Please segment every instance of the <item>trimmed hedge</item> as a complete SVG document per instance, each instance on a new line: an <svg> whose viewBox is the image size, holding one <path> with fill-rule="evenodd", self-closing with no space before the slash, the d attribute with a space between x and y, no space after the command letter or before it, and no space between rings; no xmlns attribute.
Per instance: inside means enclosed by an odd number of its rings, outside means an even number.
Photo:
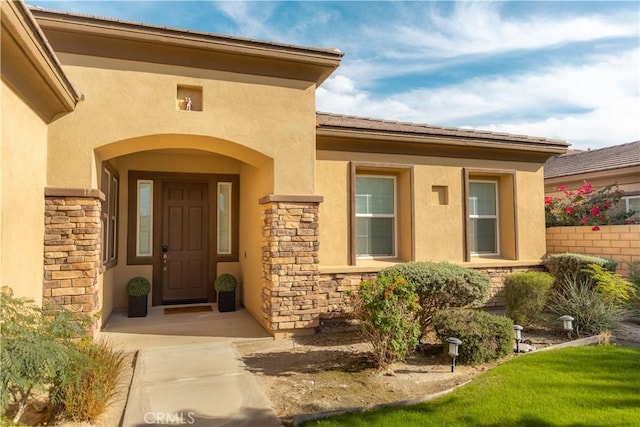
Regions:
<svg viewBox="0 0 640 427"><path fill-rule="evenodd" d="M542 320L542 314L549 296L549 292L554 282L554 277L547 273L541 272L523 272L507 275L505 278L506 314L517 324L525 326Z"/></svg>
<svg viewBox="0 0 640 427"><path fill-rule="evenodd" d="M462 307L466 306L481 307L488 299L491 287L491 283L489 277L478 271L445 262L436 263L432 262L408 262L395 265L381 270L379 274L380 277L402 277L414 286L419 297L419 302L422 308L419 317L421 327L424 331L431 323L434 313L438 310L450 307Z"/></svg>
<svg viewBox="0 0 640 427"><path fill-rule="evenodd" d="M486 312L466 309L451 309L438 311L433 317L433 325L438 339L445 343L445 352L448 347L445 340L450 337L455 337L461 340L458 359L459 362L473 365L495 360L513 352L514 337L513 322L508 317L495 315Z"/></svg>
<svg viewBox="0 0 640 427"><path fill-rule="evenodd" d="M617 265L617 261L607 258L571 253L551 255L547 260L545 264L549 271L556 279L556 285L561 285L570 281L584 282L586 283L590 281L591 274L587 271L590 264L596 264L609 271L615 272Z"/></svg>

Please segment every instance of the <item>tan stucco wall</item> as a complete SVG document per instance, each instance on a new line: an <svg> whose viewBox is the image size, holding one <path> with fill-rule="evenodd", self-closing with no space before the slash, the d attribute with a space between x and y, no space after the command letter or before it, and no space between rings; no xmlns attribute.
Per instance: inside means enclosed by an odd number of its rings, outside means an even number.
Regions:
<svg viewBox="0 0 640 427"><path fill-rule="evenodd" d="M519 259L505 264L519 264L523 262L539 262L544 256L545 252L543 176L540 164L469 159L462 159L319 151L316 172L318 194L323 195L324 201L320 206L320 268L343 266L348 265L348 211L348 187L349 161L387 164L409 165L414 164L414 190L415 260L449 261L460 263L464 261L463 227L465 222L463 199L463 168L506 170L515 170L518 247ZM437 196L433 194L433 186L446 187L449 203L441 205ZM502 212L503 229L508 230L514 219L513 211L510 216ZM513 232L500 234L502 239L513 244L514 237ZM473 257L471 265L496 261ZM504 254L513 258L516 247ZM503 191L513 192L511 188L503 183ZM361 260L358 264L373 264ZM406 262L409 257L401 257Z"/></svg>
<svg viewBox="0 0 640 427"><path fill-rule="evenodd" d="M268 330L268 325L262 310L262 286L263 266L263 239L262 230L263 226L262 209L258 202L268 189L268 178L271 174L268 168L258 169L246 164L242 167L240 182L241 189L240 200L240 263L242 271L243 296L243 303L247 311Z"/></svg>
<svg viewBox="0 0 640 427"><path fill-rule="evenodd" d="M204 137L195 148L221 153L258 167L268 158L274 159L274 174L268 192L280 194L314 194L315 124L315 85L311 83L199 69L66 54L60 54L60 59L68 76L85 96L85 100L79 104L74 114L60 119L51 126L48 156L50 165L48 176L49 185L60 187L96 187L97 177L93 156L94 148L104 157L109 158L129 153L139 148L123 143L106 146L115 142L139 138L146 144L155 144L153 148L178 148L180 144L168 146L160 139L144 140L148 135L191 135ZM203 111L183 111L177 109L177 86L202 87Z"/></svg>
<svg viewBox="0 0 640 427"><path fill-rule="evenodd" d="M12 287L16 295L28 297L35 300L40 305L42 301L44 214L44 192L47 162L46 158L47 126L15 93L2 82L1 87L1 114L0 185L0 270L0 285Z"/></svg>

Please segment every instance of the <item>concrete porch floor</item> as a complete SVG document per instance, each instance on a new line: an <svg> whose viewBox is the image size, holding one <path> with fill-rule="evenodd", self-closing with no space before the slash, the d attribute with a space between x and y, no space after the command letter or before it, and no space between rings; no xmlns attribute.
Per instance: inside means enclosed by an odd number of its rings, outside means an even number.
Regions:
<svg viewBox="0 0 640 427"><path fill-rule="evenodd" d="M219 313L216 304L196 304L212 306L212 311L190 313L164 314L164 308L183 307L178 305L149 307L147 317L129 318L126 311L114 311L105 325L99 333L97 338L105 338L117 347L127 352L153 348L170 347L202 343L236 343L245 341L268 340L273 340L272 336L264 330L250 314L241 308L233 312Z"/></svg>

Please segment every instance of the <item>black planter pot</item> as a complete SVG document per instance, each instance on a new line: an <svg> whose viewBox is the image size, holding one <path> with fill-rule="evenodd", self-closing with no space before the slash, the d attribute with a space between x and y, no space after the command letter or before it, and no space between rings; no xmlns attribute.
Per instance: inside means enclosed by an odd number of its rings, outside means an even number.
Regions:
<svg viewBox="0 0 640 427"><path fill-rule="evenodd" d="M128 317L147 317L147 295L142 296L129 296L128 303Z"/></svg>
<svg viewBox="0 0 640 427"><path fill-rule="evenodd" d="M234 291L222 292L218 292L218 308L219 312L231 312L236 310L235 301L235 289Z"/></svg>

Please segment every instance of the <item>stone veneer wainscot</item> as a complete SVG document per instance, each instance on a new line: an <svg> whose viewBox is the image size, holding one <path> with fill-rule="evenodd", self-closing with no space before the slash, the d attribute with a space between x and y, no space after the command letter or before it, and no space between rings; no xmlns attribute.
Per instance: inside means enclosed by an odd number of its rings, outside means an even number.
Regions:
<svg viewBox="0 0 640 427"><path fill-rule="evenodd" d="M44 276L43 293L43 305L57 305L92 316L96 314L99 308L98 276L102 267L101 258L101 204L105 196L98 190L47 188L45 192ZM99 326L97 321L90 332L95 333Z"/></svg>

